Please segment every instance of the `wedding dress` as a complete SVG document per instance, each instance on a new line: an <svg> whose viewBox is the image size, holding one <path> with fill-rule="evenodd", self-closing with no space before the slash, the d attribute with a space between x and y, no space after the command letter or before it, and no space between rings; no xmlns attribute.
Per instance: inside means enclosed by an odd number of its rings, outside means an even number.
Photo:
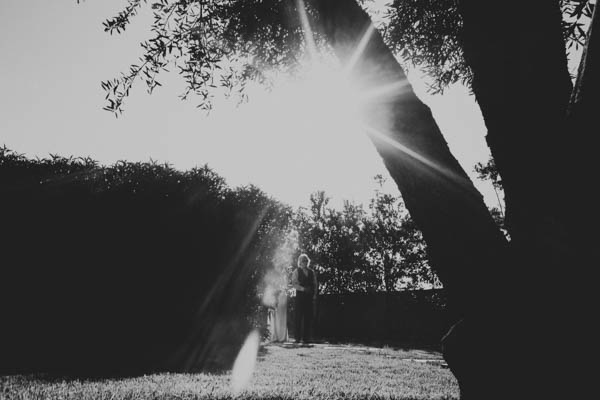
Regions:
<svg viewBox="0 0 600 400"><path fill-rule="evenodd" d="M280 290L276 295L277 300L275 308L270 310L269 314L270 318L269 324L271 340L273 342L284 342L288 341L287 316L287 295L285 290Z"/></svg>

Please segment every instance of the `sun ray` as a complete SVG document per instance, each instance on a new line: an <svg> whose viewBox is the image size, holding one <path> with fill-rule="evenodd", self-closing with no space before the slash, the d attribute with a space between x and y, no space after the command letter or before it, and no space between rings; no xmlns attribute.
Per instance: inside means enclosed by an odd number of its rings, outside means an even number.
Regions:
<svg viewBox="0 0 600 400"><path fill-rule="evenodd" d="M233 397L238 397L240 394L249 384L256 366L257 356L260 343L260 337L257 330L253 330L248 336L245 341L235 360L232 370L230 384Z"/></svg>
<svg viewBox="0 0 600 400"><path fill-rule="evenodd" d="M311 60L311 62L315 62L318 56L317 46L315 41L314 36L308 17L305 4L303 0L297 0L297 7L299 14L303 30L304 36L305 41L308 49L308 53Z"/></svg>
<svg viewBox="0 0 600 400"><path fill-rule="evenodd" d="M364 52L367 45L375 29L374 24L370 23L361 38L355 49L344 68L343 75L348 78Z"/></svg>
<svg viewBox="0 0 600 400"><path fill-rule="evenodd" d="M390 99L398 97L407 92L407 89L410 89L410 83L407 79L403 79L403 80L390 83L365 91L361 95L361 103L368 103L375 100L383 100Z"/></svg>
<svg viewBox="0 0 600 400"><path fill-rule="evenodd" d="M462 187L467 187L471 186L470 181L454 173L432 161L413 150L395 140L389 136L367 125L363 125L363 129L371 136L386 143L387 144L427 166L460 185Z"/></svg>
<svg viewBox="0 0 600 400"><path fill-rule="evenodd" d="M196 308L195 316L198 321L202 321L205 312L211 306L214 299L217 294L224 289L227 284L236 279L234 276L238 272L239 262L257 232L269 209L268 207L262 207L249 230L245 234L236 252L233 254L221 273L206 295L203 302ZM193 327L186 341L181 347L175 358L183 357L184 370L189 370L197 363L201 363L206 360L206 356L210 351L210 346L202 346L198 345L198 337L208 329L204 324Z"/></svg>

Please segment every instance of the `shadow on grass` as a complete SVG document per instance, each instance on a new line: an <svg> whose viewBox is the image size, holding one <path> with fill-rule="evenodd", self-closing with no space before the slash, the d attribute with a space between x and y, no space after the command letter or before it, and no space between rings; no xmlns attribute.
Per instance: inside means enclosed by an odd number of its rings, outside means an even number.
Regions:
<svg viewBox="0 0 600 400"><path fill-rule="evenodd" d="M405 352L416 350L437 353L441 353L442 349L441 344L437 344L413 342L391 341L376 341L354 340L351 339L347 340L324 340L315 342L322 345L349 346L347 347L363 347L384 348L401 351L407 351Z"/></svg>
<svg viewBox="0 0 600 400"><path fill-rule="evenodd" d="M315 347L315 343L304 343L288 342L280 343L272 342L265 345L270 346L274 346L283 348L288 349L309 348Z"/></svg>

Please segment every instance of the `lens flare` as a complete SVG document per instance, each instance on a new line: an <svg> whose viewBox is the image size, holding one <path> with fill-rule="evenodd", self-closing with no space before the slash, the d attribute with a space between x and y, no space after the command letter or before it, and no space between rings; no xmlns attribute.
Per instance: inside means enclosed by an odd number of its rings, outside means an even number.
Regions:
<svg viewBox="0 0 600 400"><path fill-rule="evenodd" d="M299 14L301 22L306 45L308 49L308 53L312 60L314 60L317 58L318 54L317 48L313 33L308 17L306 10L306 7L303 0L297 0L296 4Z"/></svg>
<svg viewBox="0 0 600 400"><path fill-rule="evenodd" d="M254 330L248 335L234 363L231 376L231 388L233 396L238 396L249 384L254 370L255 368L260 340L258 331Z"/></svg>
<svg viewBox="0 0 600 400"><path fill-rule="evenodd" d="M458 187L470 187L470 181L445 167L441 166L402 144L395 140L391 137L367 125L363 125L364 129L371 137L375 138L400 151L406 155L420 162L431 169L438 172L450 180L458 184Z"/></svg>
<svg viewBox="0 0 600 400"><path fill-rule="evenodd" d="M350 76L354 68L361 58L370 39L375 30L374 24L369 24L368 26L347 63L345 67L343 72L346 77Z"/></svg>

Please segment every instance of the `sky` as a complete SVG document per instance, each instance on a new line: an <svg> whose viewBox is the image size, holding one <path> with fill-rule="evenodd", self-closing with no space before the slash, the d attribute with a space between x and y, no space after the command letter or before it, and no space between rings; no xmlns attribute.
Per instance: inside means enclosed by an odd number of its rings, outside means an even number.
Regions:
<svg viewBox="0 0 600 400"><path fill-rule="evenodd" d="M198 109L194 101L181 101L178 97L186 85L174 72L159 79L163 85L151 95L147 95L142 81L133 89L119 118L104 110L104 94L99 82L115 77L143 54L139 43L149 38L150 14L146 12L137 17L124 34L111 36L102 30L102 21L115 15L127 2L123 0L87 0L77 6L76 0L1 0L0 6L0 144L31 157L46 157L51 154L91 157L106 165L119 160L166 162L181 170L207 164L233 186L255 184L270 195L295 207L308 205L310 193L323 189L332 199L330 205L337 207L345 200L367 203L376 187L373 177L379 173L389 178L384 191L398 194L378 154L366 135L352 128L352 122L340 117L315 126L311 113L318 112L326 103L293 103L289 100L305 92L310 97L311 84L283 83L270 94L257 88L251 93L249 103L236 108L233 103L218 99L213 110L209 115ZM473 168L476 163L488 161L489 151L484 139L485 127L478 107L465 88L459 85L451 87L442 95L432 96L427 93L418 73L412 73L409 79L416 93L431 109L453 153L479 189L488 205L497 207L497 200L491 184L477 180Z"/></svg>

